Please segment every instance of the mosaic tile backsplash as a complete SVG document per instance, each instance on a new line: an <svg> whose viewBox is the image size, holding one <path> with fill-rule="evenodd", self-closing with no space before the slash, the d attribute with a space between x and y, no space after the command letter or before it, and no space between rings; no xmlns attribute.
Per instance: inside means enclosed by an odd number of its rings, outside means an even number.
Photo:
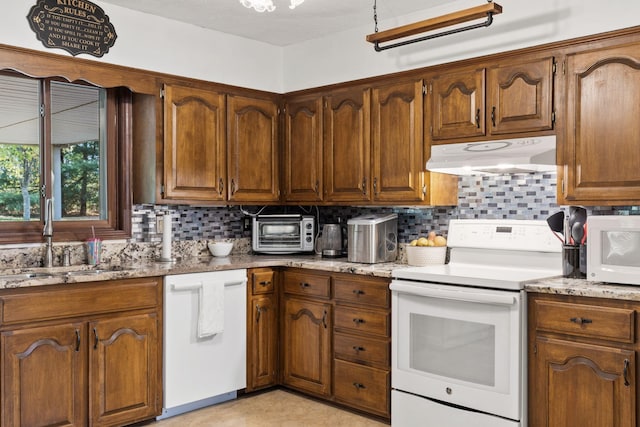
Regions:
<svg viewBox="0 0 640 427"><path fill-rule="evenodd" d="M525 219L544 220L551 214L560 210L568 211L568 206L558 206L556 202L556 173L529 173L525 174L489 176L467 176L459 178L458 206L433 208L411 207L376 208L364 207L268 207L263 213L274 212L301 213L314 215L319 219L320 229L324 223L345 222L352 217L373 213L398 213L399 242L405 243L432 230L446 235L449 220L454 218ZM157 229L156 218L168 211L173 215L173 241L250 238L252 232L244 227L247 214L257 214L260 210L260 206L208 207L149 205L134 205L131 242L161 242L161 230ZM640 214L640 207L636 206L616 207L587 207L589 214L601 215L608 214Z"/></svg>

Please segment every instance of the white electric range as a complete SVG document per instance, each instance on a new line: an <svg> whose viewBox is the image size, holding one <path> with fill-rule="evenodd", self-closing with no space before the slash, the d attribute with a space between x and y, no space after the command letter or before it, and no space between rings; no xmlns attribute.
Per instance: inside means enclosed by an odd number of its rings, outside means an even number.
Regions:
<svg viewBox="0 0 640 427"><path fill-rule="evenodd" d="M526 425L526 296L523 285L528 281L561 275L561 244L549 229L546 221L512 220L450 220L448 236L450 259L449 264L397 269L392 272L392 406L392 425L401 427L432 425L442 427L469 425L476 427L509 427Z"/></svg>

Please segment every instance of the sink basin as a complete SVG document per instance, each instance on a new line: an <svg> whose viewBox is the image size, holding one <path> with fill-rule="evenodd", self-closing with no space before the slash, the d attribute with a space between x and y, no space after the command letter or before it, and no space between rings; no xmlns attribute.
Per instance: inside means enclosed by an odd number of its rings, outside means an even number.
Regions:
<svg viewBox="0 0 640 427"><path fill-rule="evenodd" d="M54 277L94 276L111 272L128 271L131 270L120 266L98 268L91 266L73 266L71 267L54 267L53 269L49 268L44 271L36 271L16 272L12 271L0 273L0 280L5 281L17 281L33 279L44 279Z"/></svg>
<svg viewBox="0 0 640 427"><path fill-rule="evenodd" d="M0 280L23 280L41 278L49 278L54 276L55 274L51 273L39 272L27 272L25 273L3 274L0 275Z"/></svg>

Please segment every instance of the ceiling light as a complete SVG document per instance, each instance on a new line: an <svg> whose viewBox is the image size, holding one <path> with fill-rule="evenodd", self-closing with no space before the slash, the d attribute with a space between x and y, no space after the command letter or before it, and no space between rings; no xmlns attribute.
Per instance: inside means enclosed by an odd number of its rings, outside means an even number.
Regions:
<svg viewBox="0 0 640 427"><path fill-rule="evenodd" d="M252 8L258 12L262 12L266 11L270 12L274 11L276 7L273 2L273 0L239 0L242 5L248 8ZM304 2L304 0L290 0L289 8L293 9Z"/></svg>

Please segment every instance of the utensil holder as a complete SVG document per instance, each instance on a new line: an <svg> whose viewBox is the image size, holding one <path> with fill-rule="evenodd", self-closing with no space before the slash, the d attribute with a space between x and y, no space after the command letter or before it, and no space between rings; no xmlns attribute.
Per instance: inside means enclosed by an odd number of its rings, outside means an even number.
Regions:
<svg viewBox="0 0 640 427"><path fill-rule="evenodd" d="M586 276L580 270L580 247L572 245L563 245L562 256L562 266L563 276L567 278L585 278Z"/></svg>

